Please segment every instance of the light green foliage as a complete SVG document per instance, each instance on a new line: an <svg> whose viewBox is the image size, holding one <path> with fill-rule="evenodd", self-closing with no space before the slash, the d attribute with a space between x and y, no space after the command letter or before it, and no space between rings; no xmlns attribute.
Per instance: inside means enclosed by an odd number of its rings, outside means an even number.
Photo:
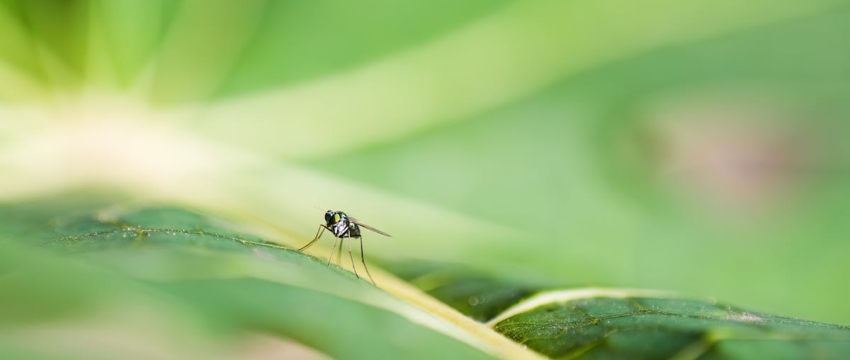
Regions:
<svg viewBox="0 0 850 360"><path fill-rule="evenodd" d="M205 344L210 349L194 349L190 346L171 347L170 340L157 338L143 319L116 319L98 325L108 329L137 328L136 339L122 339L118 342L151 341L144 346L159 347L195 358L204 358L218 351L237 351L239 346L213 345L217 340L233 345L249 334L260 334L288 339L333 358L432 358L450 354L472 359L492 358L481 351L418 322L409 314L423 312L396 299L335 265L331 269L319 260L248 235L228 230L225 222L190 212L171 208L152 208L113 213L115 218L100 221L92 212L72 218L59 218L49 206L12 220L14 224L29 223L46 230L39 236L18 236L1 241L0 332L20 343L0 344L0 349L11 351L16 348L58 358L71 355L83 357L93 349L65 352L40 346L37 337L27 337L26 329L37 328L49 334L51 328L62 328L63 322L98 316L113 309L129 312L141 312L173 330L174 335ZM9 243L44 242L52 238L45 249L28 249ZM9 212L28 206L13 206L3 209ZM129 346L123 350L130 356L133 347ZM0 229L7 229L11 224L3 222Z"/></svg>
<svg viewBox="0 0 850 360"><path fill-rule="evenodd" d="M0 222L0 230L23 226L41 231L17 231L17 235L3 242L0 273L0 332L15 342L0 344L0 349L54 358L98 354L89 348L46 350L38 346L38 335L53 336L62 328L76 323L77 331L92 331L82 318L97 319L114 311L145 314L154 318L102 319L94 326L115 331L122 342L140 341L189 358L203 358L219 350L238 357L239 342L257 335L283 338L335 358L432 358L446 355L482 359L492 357L464 340L478 336L471 329L467 335L445 333L412 315L430 316L337 267L238 230L226 221L175 208L150 208L130 209L104 208L67 217L63 208L96 208L68 197L57 200L5 206L0 212L20 214ZM414 284L430 288L429 293L512 340L550 357L588 356L592 358L640 357L655 358L677 355L692 358L709 355L724 358L747 358L746 354L778 352L794 357L836 356L850 350L850 328L815 323L757 313L711 303L628 291L584 289L549 291L458 271L446 272L406 266ZM211 348L174 347L149 327L151 321L170 329L175 336L188 337ZM553 297L525 310L514 310L552 293ZM116 351L132 351L133 345L125 344ZM232 346L213 345L209 342L223 342ZM25 243L42 244L36 249Z"/></svg>
<svg viewBox="0 0 850 360"><path fill-rule="evenodd" d="M0 0L0 354L0 358L116 358L116 352L146 358L248 358L266 350L304 358L408 358L538 357L519 343L555 356L574 356L799 357L844 355L843 328L788 319L787 326L739 326L743 312L698 301L689 304L719 310L705 324L680 299L714 299L771 314L850 325L848 239L850 103L850 3L846 0L621 0L319 1L225 0ZM290 251L309 242L327 209L343 211L394 236L389 238L364 231L362 243L380 288L355 278L345 260L342 268L322 264L333 241L329 233L305 254ZM491 325L519 344L483 325L545 291L594 291L607 288L589 299L551 303L564 318L537 318L541 310L529 309ZM599 302L622 311L617 324L573 314ZM647 295L618 288L659 289L684 295ZM639 312L656 299L664 313ZM746 312L763 320L785 318ZM630 322L642 322L638 330L624 330ZM39 338L57 346L43 351Z"/></svg>

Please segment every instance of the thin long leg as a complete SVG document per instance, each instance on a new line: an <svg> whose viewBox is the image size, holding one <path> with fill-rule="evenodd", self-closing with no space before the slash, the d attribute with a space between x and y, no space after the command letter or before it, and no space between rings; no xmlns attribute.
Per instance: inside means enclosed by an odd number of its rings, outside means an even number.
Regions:
<svg viewBox="0 0 850 360"><path fill-rule="evenodd" d="M331 261L334 254L334 250L336 249L337 245L338 244L340 239L338 238L336 238L334 245L334 246L332 249L331 254L328 260L327 265L329 266Z"/></svg>
<svg viewBox="0 0 850 360"><path fill-rule="evenodd" d="M339 246L337 249L337 260L336 264L340 265L341 267L341 258L343 249L342 248L344 244L344 238L340 238L339 240L340 240Z"/></svg>
<svg viewBox="0 0 850 360"><path fill-rule="evenodd" d="M320 225L316 235L313 240L312 240L307 244L298 250L298 251L302 251L306 249L315 243L321 236L323 232L326 228L326 225Z"/></svg>
<svg viewBox="0 0 850 360"><path fill-rule="evenodd" d="M355 263L353 259L353 257L351 247L351 240L349 243L349 253L351 261L353 271L354 271L356 277L359 278L360 278L358 274L357 273Z"/></svg>
<svg viewBox="0 0 850 360"><path fill-rule="evenodd" d="M365 261L365 257L363 248L363 244L362 237L357 238L359 239L361 247L361 258L364 268L365 269L370 280L373 284L375 284L374 280L372 278Z"/></svg>

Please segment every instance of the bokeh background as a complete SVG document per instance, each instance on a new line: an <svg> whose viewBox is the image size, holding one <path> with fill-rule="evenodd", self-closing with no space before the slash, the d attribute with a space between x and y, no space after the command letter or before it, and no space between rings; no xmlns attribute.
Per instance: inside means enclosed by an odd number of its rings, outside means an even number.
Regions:
<svg viewBox="0 0 850 360"><path fill-rule="evenodd" d="M260 219L292 235L279 241L295 247L310 239L326 208L344 210L395 236L391 239L366 238L366 254L379 262L431 261L462 264L493 275L523 281L661 289L812 320L849 324L850 224L850 121L850 2L837 0L667 1L510 1L494 0L397 2L380 0L348 1L88 1L2 0L0 10L0 198L9 203L84 188L120 189L141 201L163 201Z"/></svg>

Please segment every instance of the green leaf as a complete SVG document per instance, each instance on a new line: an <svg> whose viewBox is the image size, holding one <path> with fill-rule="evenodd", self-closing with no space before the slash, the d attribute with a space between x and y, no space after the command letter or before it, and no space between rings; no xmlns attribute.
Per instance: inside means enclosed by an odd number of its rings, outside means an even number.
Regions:
<svg viewBox="0 0 850 360"><path fill-rule="evenodd" d="M164 316L171 314L188 320L175 319L176 326L201 327L182 335L205 343L211 340L205 332L212 331L230 342L237 342L246 334L261 334L288 339L334 358L435 358L447 353L474 359L486 359L500 353L523 352L503 339L502 346L480 337L464 326L481 327L473 322L457 324L432 315L392 296L348 271L300 253L238 231L225 221L174 208L148 208L122 211L114 209L68 217L54 217L59 210L41 206L6 207L30 214L6 220L0 228L22 223L50 229L37 235L15 237L17 243L42 243L63 255L3 243L0 315L0 330L23 343L35 342L24 329L30 327L49 328L62 319L99 316L102 307L151 312L157 321L170 322ZM179 347L175 350L202 359L209 353ZM144 327L141 322L120 325ZM156 335L143 331L143 337Z"/></svg>
<svg viewBox="0 0 850 360"><path fill-rule="evenodd" d="M0 358L146 359L301 358L540 358L544 355L597 358L676 357L681 358L846 357L846 328L779 316L848 324L848 205L850 113L850 3L846 0L732 0L466 1L390 2L379 0L257 1L0 0ZM327 235L304 253L293 251L311 240L325 209L343 210L395 236L389 238L364 231L362 244L377 287L357 277L342 247L341 266L326 265L333 238Z"/></svg>
<svg viewBox="0 0 850 360"><path fill-rule="evenodd" d="M695 358L706 355L734 358L791 351L799 357L840 355L850 347L850 328L773 316L657 292L593 288L541 291L542 287L473 275L466 271L402 266L399 272L440 300L495 330L457 316L449 309L378 271L381 288L375 287L351 272L245 232L245 227L217 218L173 207L105 207L92 200L106 197L86 196L4 206L0 229L9 229L17 244L1 242L0 294L0 332L15 340L0 349L50 357L59 353L38 350L36 336L62 336L50 332L72 319L98 318L113 311L143 312L161 326L178 327L180 335L208 345L211 341L238 343L258 334L280 338L334 358L412 357L431 358L448 355L466 358L536 358L534 354L511 343L508 339L550 357L664 357ZM131 317L117 322L107 320L94 326L98 328L119 327L137 341L141 338L190 358L203 358L216 351L239 351L225 347L200 350L166 344L145 323ZM90 348L61 355L97 356Z"/></svg>
<svg viewBox="0 0 850 360"><path fill-rule="evenodd" d="M589 288L539 294L522 302L490 321L494 329L512 339L553 358L583 356L590 358L612 358L621 357L644 358L746 358L750 355L803 358L818 357L838 357L850 351L850 327L818 323L768 315L703 301L648 295L643 292Z"/></svg>
<svg viewBox="0 0 850 360"><path fill-rule="evenodd" d="M482 275L475 275L456 269L448 271L428 265L405 272L405 276L422 289L467 315L485 323L496 331L521 344L552 358L662 358L685 359L709 358L732 359L755 357L812 358L827 358L840 357L850 351L850 327L806 321L756 312L708 301L689 299L669 293L640 290L586 287L582 288L556 289L549 287L523 285Z"/></svg>

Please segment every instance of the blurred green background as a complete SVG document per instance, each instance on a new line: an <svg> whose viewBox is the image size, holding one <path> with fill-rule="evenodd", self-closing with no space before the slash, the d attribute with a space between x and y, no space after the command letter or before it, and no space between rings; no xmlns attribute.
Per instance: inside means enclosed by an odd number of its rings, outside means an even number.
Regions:
<svg viewBox="0 0 850 360"><path fill-rule="evenodd" d="M0 198L12 202L82 187L118 188L143 200L153 199L239 214L275 224L293 237L279 240L295 247L310 238L325 208L344 210L395 236L391 239L366 238L366 253L384 261L424 260L464 264L498 276L523 280L673 290L775 313L850 325L850 291L846 286L850 205L850 121L850 1L791 1L463 1L58 1L0 1Z"/></svg>

